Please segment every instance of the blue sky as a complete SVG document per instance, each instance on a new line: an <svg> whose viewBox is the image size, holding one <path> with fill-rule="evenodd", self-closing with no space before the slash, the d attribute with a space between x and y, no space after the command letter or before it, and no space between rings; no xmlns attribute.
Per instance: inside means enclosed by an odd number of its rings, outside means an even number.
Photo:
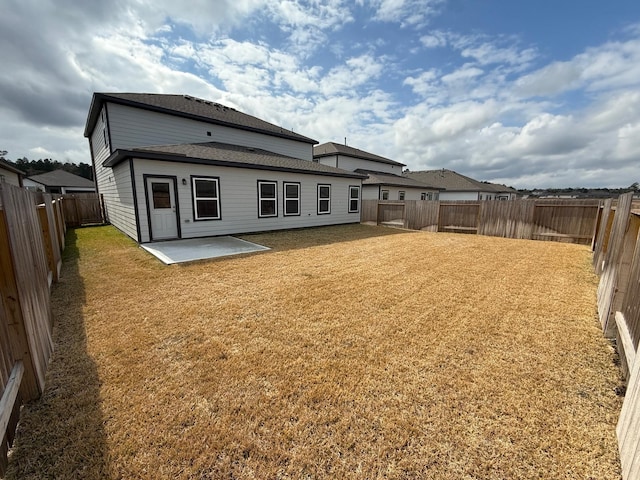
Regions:
<svg viewBox="0 0 640 480"><path fill-rule="evenodd" d="M53 158L63 161L90 162L88 143L81 135L93 91L180 93L215 100L318 140L342 142L405 163L410 170L448 168L481 180L495 181L521 188L584 186L626 187L640 179L640 2L628 0L607 1L409 0L304 1L232 0L177 2L173 0L116 0L112 2L0 0L0 65L0 150L9 150L8 158Z"/></svg>

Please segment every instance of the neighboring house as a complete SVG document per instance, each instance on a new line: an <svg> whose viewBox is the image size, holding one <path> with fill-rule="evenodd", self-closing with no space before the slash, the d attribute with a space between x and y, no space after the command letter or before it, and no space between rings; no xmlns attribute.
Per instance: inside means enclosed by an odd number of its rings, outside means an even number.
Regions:
<svg viewBox="0 0 640 480"><path fill-rule="evenodd" d="M402 176L402 169L405 164L361 150L345 145L332 142L328 142L314 147L313 152L314 162L359 173L368 176L362 183L362 199L368 200L372 199L383 200L427 200L438 199L439 189L422 182Z"/></svg>
<svg viewBox="0 0 640 480"><path fill-rule="evenodd" d="M24 172L18 169L3 159L0 159L0 182L4 182L15 186L22 187L23 183Z"/></svg>
<svg viewBox="0 0 640 480"><path fill-rule="evenodd" d="M186 95L119 93L95 93L89 111L84 134L89 140L98 190L103 195L108 221L138 242L210 236L360 222L361 190L363 175L315 163L312 154L315 140L219 104Z"/></svg>
<svg viewBox="0 0 640 480"><path fill-rule="evenodd" d="M440 169L425 171L405 172L403 176L417 181L427 183L443 189L440 193L440 200L511 200L517 198L517 191L509 187L501 185L485 182L481 182L447 169Z"/></svg>
<svg viewBox="0 0 640 480"><path fill-rule="evenodd" d="M24 179L23 184L26 189L50 193L63 194L80 193L95 192L96 190L94 182L83 177L71 173L60 169L41 174L30 176Z"/></svg>

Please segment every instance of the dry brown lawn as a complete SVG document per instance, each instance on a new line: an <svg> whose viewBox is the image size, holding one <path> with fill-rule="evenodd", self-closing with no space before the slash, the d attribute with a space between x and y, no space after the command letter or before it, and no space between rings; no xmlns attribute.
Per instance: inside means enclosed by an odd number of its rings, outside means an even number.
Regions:
<svg viewBox="0 0 640 480"><path fill-rule="evenodd" d="M595 312L595 282L587 246L501 239L480 236L410 232L356 225L243 237L273 247L273 251L167 268L111 227L70 230L62 281L53 290L56 350L49 370L47 390L41 399L25 407L8 479L72 478L217 479L325 478L544 479L616 479L620 476L614 427L621 403L614 391L619 379L613 351L598 329Z"/></svg>

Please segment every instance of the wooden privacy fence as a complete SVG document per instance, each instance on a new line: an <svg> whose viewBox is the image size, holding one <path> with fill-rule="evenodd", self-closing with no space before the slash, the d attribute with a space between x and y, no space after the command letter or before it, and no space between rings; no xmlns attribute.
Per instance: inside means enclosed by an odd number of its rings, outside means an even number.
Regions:
<svg viewBox="0 0 640 480"><path fill-rule="evenodd" d="M65 220L67 227L74 227L83 225L98 224L103 224L105 219L103 197L95 193L87 192L89 193L81 193L67 194L63 195L63 203Z"/></svg>
<svg viewBox="0 0 640 480"><path fill-rule="evenodd" d="M630 480L640 479L640 364L637 353L640 338L640 210L632 210L632 194L626 194L619 197L616 207L612 207L612 201L605 202L600 216L593 256L594 269L600 276L597 297L599 318L604 334L609 337L615 337L623 374L627 380L627 391L616 430L619 448L623 479Z"/></svg>
<svg viewBox="0 0 640 480"><path fill-rule="evenodd" d="M50 303L50 286L52 281L57 281L60 272L61 254L65 239L65 228L61 198L46 194L37 194L5 184L0 184L0 384L2 395L0 399L0 476L4 475L7 461L6 455L14 435L21 403L38 398L44 389L46 368L53 349L52 336L53 322Z"/></svg>
<svg viewBox="0 0 640 480"><path fill-rule="evenodd" d="M600 200L566 200L460 201L393 201L363 200L362 207L361 221L404 227L410 229L443 232L469 233L510 238L561 241L585 244L591 244L594 237L601 204Z"/></svg>

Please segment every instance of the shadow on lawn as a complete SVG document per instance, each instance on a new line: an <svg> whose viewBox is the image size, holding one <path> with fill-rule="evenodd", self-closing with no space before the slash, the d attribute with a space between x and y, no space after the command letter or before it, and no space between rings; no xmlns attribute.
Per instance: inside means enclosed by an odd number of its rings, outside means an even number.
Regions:
<svg viewBox="0 0 640 480"><path fill-rule="evenodd" d="M85 291L78 267L79 251L76 244L77 238L75 230L69 229L67 234L60 282L52 287L51 301L55 324L54 331L54 342L55 350L48 368L45 391L40 399L25 405L22 411L18 433L11 456L6 479L76 478L99 479L110 477L109 466L100 400L100 383L95 363L87 353L83 306L85 302Z"/></svg>
<svg viewBox="0 0 640 480"><path fill-rule="evenodd" d="M384 236L411 233L416 231L411 231L380 226L359 224L339 225L315 227L251 234L235 235L239 238L268 247L275 251L307 248L338 243L355 241L364 239Z"/></svg>

